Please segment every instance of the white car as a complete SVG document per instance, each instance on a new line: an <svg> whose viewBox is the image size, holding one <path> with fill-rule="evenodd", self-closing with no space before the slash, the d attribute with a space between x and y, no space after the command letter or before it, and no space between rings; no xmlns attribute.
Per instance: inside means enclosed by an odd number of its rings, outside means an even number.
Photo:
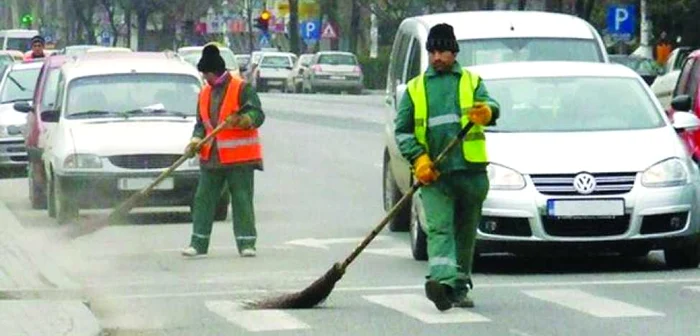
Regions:
<svg viewBox="0 0 700 336"><path fill-rule="evenodd" d="M183 155L183 151L189 140L196 120L196 102L202 84L199 73L188 64L169 53L135 53L89 53L62 65L56 110L43 112L41 117L45 127L43 136L47 138L43 159L46 171L48 213L62 223L74 219L82 208L111 208L149 184L163 171ZM158 186L152 195L141 206L187 206L191 205L199 174L199 160L195 157L184 164ZM216 219L226 218L227 200L223 195Z"/></svg>
<svg viewBox="0 0 700 336"><path fill-rule="evenodd" d="M239 65L235 55L232 50L226 47L217 44L218 49L219 48L221 57L224 59L226 67L229 72L232 76L240 77L240 65ZM187 62L192 64L195 68L201 57L204 46L191 46L189 47L182 47L177 50L177 54L181 57Z"/></svg>
<svg viewBox="0 0 700 336"><path fill-rule="evenodd" d="M481 76L492 97L500 103L501 113L496 126L487 127L486 136L490 163L487 170L491 188L483 207L482 220L478 227L477 253L510 252L518 254L583 252L588 253L615 252L631 256L644 256L651 250L664 249L667 266L682 268L696 268L700 262L700 171L676 132L700 128L700 121L694 114L676 111L671 122L641 76L623 65L599 63L535 62L530 64L510 63L476 66L468 68ZM414 258L425 259L425 220L419 193L414 196L411 227Z"/></svg>
<svg viewBox="0 0 700 336"><path fill-rule="evenodd" d="M3 74L0 83L0 168L21 167L26 166L28 161L24 138L27 118L26 114L14 110L14 104L18 102L31 102L33 97L35 87L43 62L30 62L28 63L17 63L10 65L7 71Z"/></svg>
<svg viewBox="0 0 700 336"><path fill-rule="evenodd" d="M258 64L253 71L252 76L252 83L258 92L263 92L267 91L271 88L276 88L284 91L289 76L293 68L296 58L294 54L283 52L264 52Z"/></svg>
<svg viewBox="0 0 700 336"><path fill-rule="evenodd" d="M663 68L663 75L657 76L651 86L651 88L665 110L669 109L683 65L687 57L692 53L693 49L689 47L680 47L673 50Z"/></svg>

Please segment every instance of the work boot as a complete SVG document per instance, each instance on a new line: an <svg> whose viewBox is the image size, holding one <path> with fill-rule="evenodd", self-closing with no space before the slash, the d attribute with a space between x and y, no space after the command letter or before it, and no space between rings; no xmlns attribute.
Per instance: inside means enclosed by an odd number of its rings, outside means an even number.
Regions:
<svg viewBox="0 0 700 336"><path fill-rule="evenodd" d="M455 288L450 295L450 299L454 307L465 308L474 308L474 302L468 295L469 291L473 288L473 284L470 278L465 280L458 280Z"/></svg>
<svg viewBox="0 0 700 336"><path fill-rule="evenodd" d="M444 311L449 309L453 307L453 303L451 301L449 297L450 287L442 284L435 280L428 280L425 284L425 292L428 299L431 300L439 311Z"/></svg>
<svg viewBox="0 0 700 336"><path fill-rule="evenodd" d="M243 249L240 254L241 254L242 257L255 257L256 255L256 250L252 248L245 248L247 249Z"/></svg>
<svg viewBox="0 0 700 336"><path fill-rule="evenodd" d="M193 246L189 246L187 247L182 249L181 252L182 256L189 257L189 258L196 257L201 257L206 256L206 253L199 253Z"/></svg>

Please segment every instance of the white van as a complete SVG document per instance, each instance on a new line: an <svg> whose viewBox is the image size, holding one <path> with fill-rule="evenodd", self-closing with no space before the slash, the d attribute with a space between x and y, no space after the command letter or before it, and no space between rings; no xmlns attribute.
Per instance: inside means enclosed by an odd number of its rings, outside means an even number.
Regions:
<svg viewBox="0 0 700 336"><path fill-rule="evenodd" d="M39 34L39 30L14 29L12 30L4 30L0 31L0 47L4 50L18 50L24 52L31 50L31 38Z"/></svg>
<svg viewBox="0 0 700 336"><path fill-rule="evenodd" d="M387 78L386 103L388 105L385 128L385 141L386 145L383 162L383 197L385 209L390 209L410 187L412 182L411 166L400 154L394 136L394 121L399 103L406 89L407 82L425 70L429 64L428 53L425 48L427 37L430 29L435 25L445 23L452 25L460 48L456 60L464 67L478 65L507 62L553 61L576 61L609 63L608 55L601 37L595 29L585 21L572 15L531 11L470 11L427 15L405 19L400 25L394 41ZM406 231L409 227L410 206L405 206L403 210L389 225L392 231Z"/></svg>

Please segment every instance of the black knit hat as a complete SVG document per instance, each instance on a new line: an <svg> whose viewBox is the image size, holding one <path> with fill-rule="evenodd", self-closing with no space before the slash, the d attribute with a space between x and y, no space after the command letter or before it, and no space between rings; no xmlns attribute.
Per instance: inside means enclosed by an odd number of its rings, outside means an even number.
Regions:
<svg viewBox="0 0 700 336"><path fill-rule="evenodd" d="M453 28L451 25L444 23L433 26L430 31L427 39L426 48L429 52L436 51L446 51L459 52L459 46L457 42L455 37Z"/></svg>
<svg viewBox="0 0 700 336"><path fill-rule="evenodd" d="M218 48L214 45L207 45L203 50L201 58L198 63L197 66L198 71L205 73L211 73L220 74L226 71L226 67L224 59L220 56L220 52Z"/></svg>
<svg viewBox="0 0 700 336"><path fill-rule="evenodd" d="M31 43L33 44L38 42L42 44L43 45L45 44L45 40L42 36L38 35L35 36L31 38Z"/></svg>

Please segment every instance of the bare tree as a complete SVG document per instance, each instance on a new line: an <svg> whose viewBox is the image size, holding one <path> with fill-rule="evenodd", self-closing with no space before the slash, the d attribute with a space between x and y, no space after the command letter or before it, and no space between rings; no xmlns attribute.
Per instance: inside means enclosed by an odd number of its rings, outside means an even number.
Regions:
<svg viewBox="0 0 700 336"><path fill-rule="evenodd" d="M288 0L289 8L290 20L288 29L289 33L290 48L292 53L299 54L301 50L299 30L299 0Z"/></svg>

